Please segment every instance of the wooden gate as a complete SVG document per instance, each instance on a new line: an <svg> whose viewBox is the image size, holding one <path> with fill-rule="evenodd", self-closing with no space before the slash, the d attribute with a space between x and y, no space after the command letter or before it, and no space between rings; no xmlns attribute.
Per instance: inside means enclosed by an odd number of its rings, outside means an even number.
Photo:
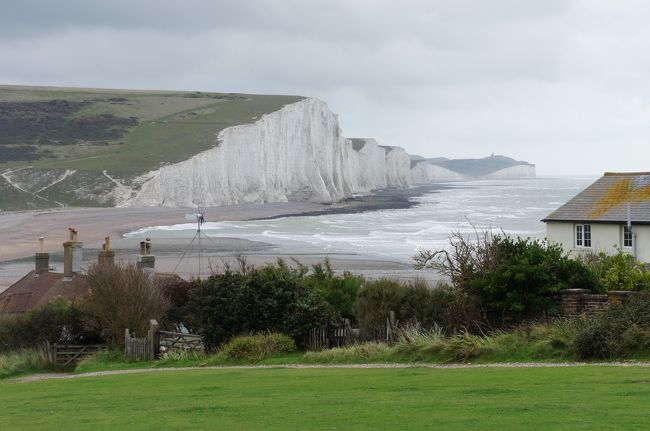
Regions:
<svg viewBox="0 0 650 431"><path fill-rule="evenodd" d="M162 331L158 331L158 347L157 351L160 353L170 352L175 350L185 351L204 352L204 347L201 335Z"/></svg>
<svg viewBox="0 0 650 431"><path fill-rule="evenodd" d="M319 350L337 347L342 347L355 341L358 334L358 330L352 329L349 319L345 319L341 322L329 322L324 326L311 329L308 334L307 345L312 350Z"/></svg>
<svg viewBox="0 0 650 431"><path fill-rule="evenodd" d="M52 345L46 344L45 349L48 358L48 362L59 367L65 368L74 366L84 359L96 353L107 350L107 346L98 344L92 345L81 345L59 344L54 344Z"/></svg>

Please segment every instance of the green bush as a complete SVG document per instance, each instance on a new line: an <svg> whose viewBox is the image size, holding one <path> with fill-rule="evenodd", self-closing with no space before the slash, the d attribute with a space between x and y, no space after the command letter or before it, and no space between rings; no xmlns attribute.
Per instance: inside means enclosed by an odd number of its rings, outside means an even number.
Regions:
<svg viewBox="0 0 650 431"><path fill-rule="evenodd" d="M609 255L602 252L598 254L590 254L583 257L583 261L587 264L598 277L603 286L605 291L619 290L620 291L637 291L650 290L650 272L647 265L635 259L632 255L625 253L620 248L615 255Z"/></svg>
<svg viewBox="0 0 650 431"><path fill-rule="evenodd" d="M404 282L397 280L384 278L374 281L369 281L359 290L357 299L354 305L355 313L359 323L362 336L369 339L380 339L385 330L386 324L390 311L394 311L399 322L403 324L417 322L423 327L430 328L438 324L444 323L446 311L453 295L444 287L430 288L426 282L422 280Z"/></svg>
<svg viewBox="0 0 650 431"><path fill-rule="evenodd" d="M296 345L292 338L286 335L278 333L261 333L256 335L240 336L234 338L222 346L219 353L226 359L233 360L238 360L259 361L273 356L278 354L296 352Z"/></svg>
<svg viewBox="0 0 650 431"><path fill-rule="evenodd" d="M305 273L304 268L293 269L288 266L280 259L277 264L258 268L242 266L238 271L227 268L223 274L213 274L190 293L190 306L192 318L204 338L206 348L211 349L238 334L268 331L285 333L290 336L299 344L303 343L306 335L314 327L321 326L333 316L333 309L325 300L321 293L309 287L305 281Z"/></svg>
<svg viewBox="0 0 650 431"><path fill-rule="evenodd" d="M554 295L562 289L577 288L585 288L595 292L601 290L601 285L593 272L580 261L570 259L558 244L550 244L545 241L518 238L514 239L506 235L492 235L489 231L478 235L475 242L464 237L459 233L455 233L450 240L450 250L422 251L416 258L416 267L436 269L451 280L455 288L477 299L483 309L499 323L506 321L517 321L555 313Z"/></svg>
<svg viewBox="0 0 650 431"><path fill-rule="evenodd" d="M589 322L575 338L575 347L577 356L583 359L623 358L650 351L650 294L640 292L621 303L611 305L593 318Z"/></svg>
<svg viewBox="0 0 650 431"><path fill-rule="evenodd" d="M0 351L10 351L18 349L41 347L43 342L55 343L60 342L73 342L82 343L86 341L96 341L97 337L94 333L86 330L83 323L83 317L78 307L62 298L58 298L48 304L36 307L22 315L14 317L6 317L0 320Z"/></svg>
<svg viewBox="0 0 650 431"><path fill-rule="evenodd" d="M358 291L363 285L365 281L363 277L354 275L349 272L344 272L343 276L339 276L335 274L328 259L321 263L312 266L312 271L306 277L306 283L313 289L319 292L324 298L333 308L337 318L346 318L354 321L354 303L356 299Z"/></svg>

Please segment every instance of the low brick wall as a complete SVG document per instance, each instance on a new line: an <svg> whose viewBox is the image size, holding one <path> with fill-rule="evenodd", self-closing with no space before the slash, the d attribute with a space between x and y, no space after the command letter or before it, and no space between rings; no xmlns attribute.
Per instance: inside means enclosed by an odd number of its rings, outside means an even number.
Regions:
<svg viewBox="0 0 650 431"><path fill-rule="evenodd" d="M559 311L562 316L573 316L583 314L592 315L606 307L610 304L614 304L626 301L629 298L638 292L620 291L611 291L606 294L593 294L587 289L567 289L561 291L557 297L556 301Z"/></svg>

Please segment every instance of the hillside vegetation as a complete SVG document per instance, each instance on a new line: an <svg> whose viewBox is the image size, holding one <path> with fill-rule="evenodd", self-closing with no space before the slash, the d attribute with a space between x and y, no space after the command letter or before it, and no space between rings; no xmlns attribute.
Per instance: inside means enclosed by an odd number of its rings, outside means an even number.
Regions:
<svg viewBox="0 0 650 431"><path fill-rule="evenodd" d="M162 164L182 161L201 151L209 149L216 144L216 134L226 127L255 121L261 115L275 111L285 105L303 99L296 96L255 95L226 93L140 91L8 86L0 86L0 169L30 166L51 169L106 170L120 172L141 172L157 168Z"/></svg>
<svg viewBox="0 0 650 431"><path fill-rule="evenodd" d="M12 86L0 86L0 203L1 210L33 209L70 206L113 206L116 202L112 193L118 181L128 182L137 176L165 165L180 162L217 145L217 134L226 127L253 122L263 115L279 110L285 105L301 100L298 96L258 95L227 93L144 91Z"/></svg>

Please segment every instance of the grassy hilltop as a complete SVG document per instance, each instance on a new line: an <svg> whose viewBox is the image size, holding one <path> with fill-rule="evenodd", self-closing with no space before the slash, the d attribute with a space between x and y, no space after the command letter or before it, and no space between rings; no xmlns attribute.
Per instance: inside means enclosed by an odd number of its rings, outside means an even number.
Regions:
<svg viewBox="0 0 650 431"><path fill-rule="evenodd" d="M253 122L264 114L276 111L285 105L301 100L300 96L258 95L227 93L148 91L9 86L0 86L0 173L30 167L29 178L18 178L33 186L21 191L0 176L0 209L39 208L66 205L111 205L111 202L98 202L93 200L93 191L101 191L111 187L110 180L101 174L105 170L121 178L128 178L159 167L163 164L179 162L216 145L216 134L227 127ZM47 181L68 169L77 170L75 181L65 179L54 185ZM88 190L88 200L74 193L74 184L81 182Z"/></svg>

